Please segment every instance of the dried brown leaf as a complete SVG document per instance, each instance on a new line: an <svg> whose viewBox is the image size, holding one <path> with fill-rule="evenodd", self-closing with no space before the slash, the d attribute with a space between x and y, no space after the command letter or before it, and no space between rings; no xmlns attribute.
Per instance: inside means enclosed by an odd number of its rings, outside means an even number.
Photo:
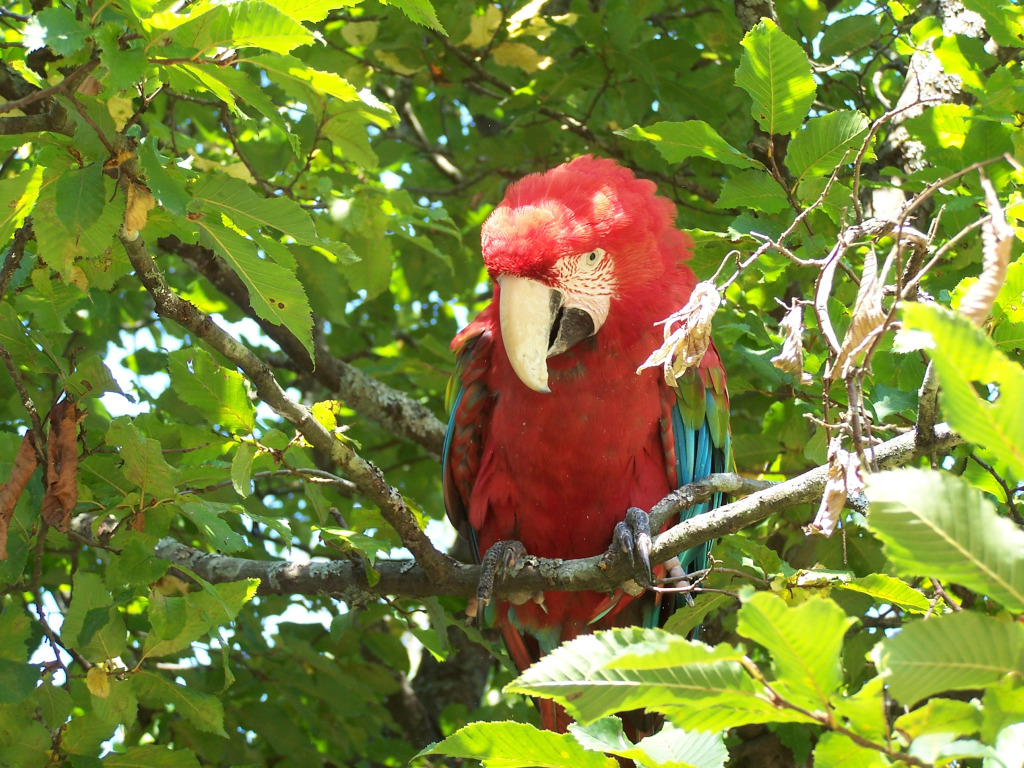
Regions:
<svg viewBox="0 0 1024 768"><path fill-rule="evenodd" d="M677 379L690 368L697 366L703 358L710 343L711 321L721 302L721 297L714 283L708 280L696 285L686 305L661 323L664 325L664 343L638 368L637 373L644 369L663 365L665 378L670 385L674 385Z"/></svg>
<svg viewBox="0 0 1024 768"><path fill-rule="evenodd" d="M990 216L988 221L982 227L983 268L978 281L971 285L960 304L960 312L974 324L980 326L985 322L1002 287L1005 282L1014 236L1013 230L1007 223L1004 212L990 181L982 176L982 183Z"/></svg>
<svg viewBox="0 0 1024 768"><path fill-rule="evenodd" d="M838 370L840 378L846 378L859 356L866 351L878 334L882 332L886 316L882 304L883 285L878 272L877 258L870 248L866 254L859 288L852 315L851 321L839 350L834 370Z"/></svg>
<svg viewBox="0 0 1024 768"><path fill-rule="evenodd" d="M804 331L803 316L803 308L799 303L795 303L788 311L779 326L784 336L782 351L770 360L776 368L794 375L803 384L811 383L811 376L803 371L803 354L802 339Z"/></svg>
<svg viewBox="0 0 1024 768"><path fill-rule="evenodd" d="M28 483L38 464L34 446L35 435L33 430L29 430L24 437L17 453L8 483L0 485L0 560L5 560L7 556L7 542L9 525L12 518L17 502Z"/></svg>
<svg viewBox="0 0 1024 768"><path fill-rule="evenodd" d="M819 509L813 522L803 529L808 533L819 533L829 537L833 532L849 496L862 493L864 488L860 460L856 453L846 452L841 446L841 438L837 436L830 443L828 454L828 469L825 488Z"/></svg>
<svg viewBox="0 0 1024 768"><path fill-rule="evenodd" d="M80 414L73 401L65 399L52 407L49 417L51 426L47 446L46 487L40 510L43 520L62 531L66 531L78 497L78 466L77 425L84 414Z"/></svg>
<svg viewBox="0 0 1024 768"><path fill-rule="evenodd" d="M134 181L128 185L126 196L126 206L124 224L125 233L129 239L135 239L139 231L145 227L149 211L155 206L155 200L147 185Z"/></svg>

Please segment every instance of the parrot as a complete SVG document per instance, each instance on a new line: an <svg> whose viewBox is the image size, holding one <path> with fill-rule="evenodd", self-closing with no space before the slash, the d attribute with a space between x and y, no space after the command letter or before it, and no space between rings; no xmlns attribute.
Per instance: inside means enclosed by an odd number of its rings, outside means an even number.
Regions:
<svg viewBox="0 0 1024 768"><path fill-rule="evenodd" d="M583 155L542 173L529 174L511 185L481 227L481 253L494 288L491 302L451 342L456 361L448 395L450 416L443 448L443 493L447 515L479 560L499 542L518 541L531 556L568 560L605 553L615 539L634 547L645 535L646 511L674 489L731 465L726 375L713 341L699 364L670 384L660 370L637 369L664 340L658 323L686 304L697 281L686 262L693 255L693 238L675 227L676 205L656 193L656 185L610 159ZM544 593L542 602L496 603L493 617L520 672L562 643L581 634L616 626L658 626L671 611L658 592L636 596L579 591ZM563 732L571 720L550 701L540 701L542 727ZM678 555L684 573L706 568L709 543ZM722 503L718 497L682 513L687 518Z"/></svg>

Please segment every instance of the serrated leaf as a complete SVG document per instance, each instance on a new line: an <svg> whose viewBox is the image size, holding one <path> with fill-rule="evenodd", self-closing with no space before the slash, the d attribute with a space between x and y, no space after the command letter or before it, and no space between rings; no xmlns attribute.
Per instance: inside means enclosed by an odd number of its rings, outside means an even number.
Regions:
<svg viewBox="0 0 1024 768"><path fill-rule="evenodd" d="M243 499L248 497L251 492L251 477L253 461L258 454L258 450L253 444L245 442L240 444L232 460L231 469L232 484L235 490Z"/></svg>
<svg viewBox="0 0 1024 768"><path fill-rule="evenodd" d="M208 586L201 592L191 593L183 597L168 597L158 592L151 593L147 614L154 629L146 638L143 648L143 657L157 657L172 654L187 647L212 629L226 624L234 619L244 604L254 596L259 582L253 579Z"/></svg>
<svg viewBox="0 0 1024 768"><path fill-rule="evenodd" d="M893 725L894 729L912 740L923 734L932 733L948 733L955 737L973 735L980 730L983 718L981 708L976 703L940 698L934 698L927 701L920 707L900 716Z"/></svg>
<svg viewBox="0 0 1024 768"><path fill-rule="evenodd" d="M607 717L586 726L576 723L570 724L569 731L585 748L610 754L633 761L637 765L661 768L721 768L729 757L721 733L688 731L666 724L656 733L633 744L624 734L622 721L617 717Z"/></svg>
<svg viewBox="0 0 1024 768"><path fill-rule="evenodd" d="M825 732L820 737L814 751L814 768L884 768L892 764L886 758L877 751L857 744L848 737L842 734L833 732Z"/></svg>
<svg viewBox="0 0 1024 768"><path fill-rule="evenodd" d="M777 674L773 685L785 698L812 709L826 709L830 697L843 680L840 656L845 632L854 621L835 603L825 598L814 597L791 608L782 598L767 592L757 592L743 604L738 613L737 633L763 645L772 655Z"/></svg>
<svg viewBox="0 0 1024 768"><path fill-rule="evenodd" d="M733 176L723 185L720 195L715 204L715 208L740 208L751 209L772 214L781 212L790 205L784 189L773 179L767 171L748 169Z"/></svg>
<svg viewBox="0 0 1024 768"><path fill-rule="evenodd" d="M912 612L923 613L929 611L930 603L926 597L900 580L884 574L874 573L847 583L839 584L841 588L866 594L874 598L878 602L885 604L893 605Z"/></svg>
<svg viewBox="0 0 1024 768"><path fill-rule="evenodd" d="M866 493L870 502L868 524L885 545L889 561L904 575L930 576L954 582L987 595L1014 611L1024 611L1024 533L1009 520L998 515L992 503L963 479L946 472L911 469L876 473L869 477Z"/></svg>
<svg viewBox="0 0 1024 768"><path fill-rule="evenodd" d="M850 16L833 20L825 27L819 48L822 56L834 58L850 54L867 46L879 38L881 32L880 25L885 18L883 14L869 14L865 15Z"/></svg>
<svg viewBox="0 0 1024 768"><path fill-rule="evenodd" d="M233 529L221 515L237 515L242 507L206 500L198 502L183 502L179 505L182 512L196 527L212 548L225 553L234 553L249 548L245 538Z"/></svg>
<svg viewBox="0 0 1024 768"><path fill-rule="evenodd" d="M966 611L962 611L912 623L904 627L900 633L881 642L872 653L872 659L885 679L894 698L907 706L943 691L981 688L996 682L1009 674L1024 675L1024 625Z"/></svg>
<svg viewBox="0 0 1024 768"><path fill-rule="evenodd" d="M940 402L950 425L967 440L989 449L1004 463L1015 478L1024 478L1024 370L996 349L992 341L969 321L933 304L906 303L901 310L903 347L926 348L934 363L941 387ZM973 386L974 382L995 386L998 397L980 398Z"/></svg>
<svg viewBox="0 0 1024 768"><path fill-rule="evenodd" d="M31 695L39 679L39 667L26 663L0 658L0 704L15 703L23 700Z"/></svg>
<svg viewBox="0 0 1024 768"><path fill-rule="evenodd" d="M243 376L236 371L219 366L209 353L197 346L174 351L168 355L171 383L176 394L185 402L196 407L214 424L220 425L228 431L249 434L254 430L255 412Z"/></svg>
<svg viewBox="0 0 1024 768"><path fill-rule="evenodd" d="M148 541L143 537L132 537L122 548L120 555L113 558L106 573L107 586L113 589L124 585L131 586L139 586L157 581L167 570L170 565L170 561L156 557L153 547L154 541Z"/></svg>
<svg viewBox="0 0 1024 768"><path fill-rule="evenodd" d="M89 27L85 21L77 19L74 11L67 7L61 6L47 7L39 13L36 18L39 24L45 31L46 45L60 56L68 56L82 49L90 31Z"/></svg>
<svg viewBox="0 0 1024 768"><path fill-rule="evenodd" d="M840 110L807 121L802 130L798 131L790 143L786 157L786 164L797 181L808 175L830 175L841 162L852 162L867 133L870 121L860 112Z"/></svg>
<svg viewBox="0 0 1024 768"><path fill-rule="evenodd" d="M724 644L714 648L661 631L632 627L601 632L577 638L544 657L506 687L505 691L551 698L566 708L577 721L586 723L619 711L641 708L659 710L701 709L722 700L741 719L745 704L758 708L757 687L740 665L741 653Z"/></svg>
<svg viewBox="0 0 1024 768"><path fill-rule="evenodd" d="M678 163L694 156L705 157L732 166L743 168L762 168L761 164L728 144L708 123L697 119L683 122L659 122L645 128L635 125L628 129L617 131L618 135L638 141L647 141L652 142L667 162Z"/></svg>
<svg viewBox="0 0 1024 768"><path fill-rule="evenodd" d="M429 0L382 0L383 4L398 8L410 19L418 24L448 35L438 19L435 11Z"/></svg>
<svg viewBox="0 0 1024 768"><path fill-rule="evenodd" d="M313 246L322 246L323 242L317 235L310 214L294 201L284 197L262 197L244 182L221 173L208 173L203 175L191 186L191 193L194 199L202 204L203 210L208 213L220 213L226 215L236 226L249 233L256 229L273 228L301 243Z"/></svg>
<svg viewBox="0 0 1024 768"><path fill-rule="evenodd" d="M105 441L109 444L118 448L120 458L124 462L123 471L125 477L136 485L145 493L149 493L158 498L168 498L174 496L175 470L163 458L161 444L156 440L144 437L127 417L120 417L111 422Z"/></svg>
<svg viewBox="0 0 1024 768"><path fill-rule="evenodd" d="M696 627L700 625L707 614L719 607L734 600L732 596L724 594L707 592L697 595L692 606L684 606L676 610L666 622L663 629L674 634L685 636Z"/></svg>
<svg viewBox="0 0 1024 768"><path fill-rule="evenodd" d="M21 226L35 204L43 177L43 167L37 165L13 177L0 180L0 246L5 247L17 228Z"/></svg>
<svg viewBox="0 0 1024 768"><path fill-rule="evenodd" d="M307 297L295 274L269 259L261 258L256 254L256 245L235 231L212 221L210 216L197 220L201 235L200 243L210 248L227 261L247 287L252 308L258 316L275 324L283 325L298 338L312 358L312 316Z"/></svg>
<svg viewBox="0 0 1024 768"><path fill-rule="evenodd" d="M217 697L173 682L158 674L139 669L131 677L133 688L141 704L152 708L170 706L180 715L193 724L198 730L227 737L223 724L224 718L223 704Z"/></svg>
<svg viewBox="0 0 1024 768"><path fill-rule="evenodd" d="M434 754L481 761L486 768L617 768L615 760L602 754L585 749L570 735L540 730L528 724L512 722L478 722L465 726L442 741L421 751L416 757Z"/></svg>
<svg viewBox="0 0 1024 768"><path fill-rule="evenodd" d="M79 570L74 574L70 605L60 630L60 636L64 646L73 647L89 661L100 661L115 658L123 651L127 643L127 631L124 621L113 602L99 575Z"/></svg>
<svg viewBox="0 0 1024 768"><path fill-rule="evenodd" d="M751 113L762 129L771 134L787 134L797 129L807 115L816 93L816 88L808 59L802 48L768 19L763 19L746 34L741 43L745 50L735 76L735 83L749 94L753 101Z"/></svg>
<svg viewBox="0 0 1024 768"><path fill-rule="evenodd" d="M1013 3L1000 0L964 0L964 6L969 10L976 12L984 18L986 32L1001 46L1024 48L1024 22L1021 18L1018 7Z"/></svg>
<svg viewBox="0 0 1024 768"><path fill-rule="evenodd" d="M200 764L191 750L187 749L174 749L163 746L151 744L143 746L130 747L123 752L111 752L103 758L103 768L200 768Z"/></svg>
<svg viewBox="0 0 1024 768"><path fill-rule="evenodd" d="M259 0L243 0L230 6L216 6L179 26L168 36L176 43L186 48L196 49L203 54L212 53L218 49L235 49L249 47L258 47L279 53L287 53L297 47L314 42L313 34L301 24L271 5Z"/></svg>
<svg viewBox="0 0 1024 768"><path fill-rule="evenodd" d="M103 189L103 167L98 163L93 163L83 168L72 168L58 175L55 186L56 212L61 224L70 232L75 233L88 228L99 216L106 202Z"/></svg>

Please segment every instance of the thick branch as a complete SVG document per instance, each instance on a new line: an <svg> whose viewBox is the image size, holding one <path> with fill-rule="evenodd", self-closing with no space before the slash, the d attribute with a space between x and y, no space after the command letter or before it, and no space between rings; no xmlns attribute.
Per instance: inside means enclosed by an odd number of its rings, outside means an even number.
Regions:
<svg viewBox="0 0 1024 768"><path fill-rule="evenodd" d="M197 245L187 244L173 237L159 240L159 246L182 257L250 317L260 324L261 328L303 372L314 377L325 387L338 395L347 405L393 434L410 440L440 457L446 428L427 407L400 391L392 388L331 354L320 338L314 338L315 361L311 361L303 344L286 328L262 320L251 309L248 290L231 268L209 250Z"/></svg>
<svg viewBox="0 0 1024 768"><path fill-rule="evenodd" d="M384 518L395 530L423 568L434 579L444 579L453 563L447 556L435 549L406 505L399 491L387 484L380 470L357 455L349 445L336 437L316 420L307 408L289 397L274 377L272 370L246 347L219 327L212 318L178 296L170 289L141 239L130 239L122 233L121 240L139 279L153 298L159 315L180 324L233 362L249 377L261 399L302 434L309 443L329 457L354 482L360 493L378 506Z"/></svg>
<svg viewBox="0 0 1024 768"><path fill-rule="evenodd" d="M204 552L164 538L155 553L215 584L249 577L261 579L260 592L266 594L334 595L355 603L383 595L418 597L445 595L474 596L480 576L479 566L455 563L438 578L431 577L417 562L405 560L378 560L374 568L380 577L371 587L362 564L350 561L315 562L306 564L256 561ZM819 497L825 485L827 466L822 466L676 525L655 539L652 563L662 562L677 553L759 522L770 516ZM571 561L529 558L529 566L495 587L496 596L548 590L574 591L578 590L613 591L632 575L627 562L611 562L602 555ZM947 451L964 441L944 423L938 425L926 451L918 445L913 430L867 451L881 469L902 466L927 453ZM733 475L716 475L673 492L653 508L656 523L696 503L710 499L714 492L732 488L734 493L751 488Z"/></svg>

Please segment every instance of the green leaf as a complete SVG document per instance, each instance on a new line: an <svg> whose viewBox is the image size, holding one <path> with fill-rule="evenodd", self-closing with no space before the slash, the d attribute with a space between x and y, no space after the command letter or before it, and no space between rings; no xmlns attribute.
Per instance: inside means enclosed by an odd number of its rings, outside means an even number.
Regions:
<svg viewBox="0 0 1024 768"><path fill-rule="evenodd" d="M664 711L674 715L681 711L701 710L720 702L731 714L731 721L753 722L744 718L749 707L757 718L765 717L764 703L770 711L771 705L757 698L758 687L741 666L742 653L724 644L713 648L662 631L632 627L601 632L577 638L544 657L506 687L506 691L550 698L565 707L576 721L586 723L619 711L642 708Z"/></svg>
<svg viewBox="0 0 1024 768"><path fill-rule="evenodd" d="M1024 611L1024 533L1009 520L998 515L992 503L963 479L946 472L911 469L876 473L869 477L866 492L870 502L868 524L885 545L888 559L904 575L931 576L957 583L990 596L1012 611Z"/></svg>
<svg viewBox="0 0 1024 768"><path fill-rule="evenodd" d="M444 28L440 23L429 0L382 0L383 4L398 8L410 19L418 24L430 28L447 35Z"/></svg>
<svg viewBox="0 0 1024 768"><path fill-rule="evenodd" d="M296 21L302 21L319 22L326 18L330 11L357 5L361 0L265 0L283 13Z"/></svg>
<svg viewBox="0 0 1024 768"><path fill-rule="evenodd" d="M774 135L790 133L800 127L815 97L816 89L808 59L802 48L768 19L763 19L746 34L741 43L745 50L735 76L736 85L744 89L753 100L751 114L763 130Z"/></svg>
<svg viewBox="0 0 1024 768"><path fill-rule="evenodd" d="M886 758L877 751L857 744L843 734L832 732L825 732L820 737L814 751L814 768L883 768L892 764Z"/></svg>
<svg viewBox="0 0 1024 768"><path fill-rule="evenodd" d="M941 387L940 400L950 425L967 440L991 450L1008 468L1014 477L1024 479L1024 370L996 349L991 340L965 319L933 304L906 303L901 309L904 330L899 338L903 349L925 347L932 358ZM974 382L984 385L994 384L998 396L980 397L973 386Z"/></svg>
<svg viewBox="0 0 1024 768"><path fill-rule="evenodd" d="M872 653L872 659L888 684L891 694L901 703L909 705L944 691L981 688L996 682L1008 674L1024 675L1024 625L966 611L962 611L912 623L904 627L900 633L881 642Z"/></svg>
<svg viewBox="0 0 1024 768"><path fill-rule="evenodd" d="M880 27L884 14L866 14L830 20L826 26L820 44L819 49L823 57L837 58L865 48L880 37Z"/></svg>
<svg viewBox="0 0 1024 768"><path fill-rule="evenodd" d="M119 448L119 456L124 463L123 472L125 477L134 483L145 493L149 493L158 498L169 498L174 496L175 470L167 463L163 457L161 444L156 440L143 437L128 417L120 417L111 422L105 441L109 445Z"/></svg>
<svg viewBox="0 0 1024 768"><path fill-rule="evenodd" d="M124 621L99 575L79 570L74 575L71 596L71 602L60 631L61 640L65 646L74 648L91 662L117 658L127 645L127 631Z"/></svg>
<svg viewBox="0 0 1024 768"><path fill-rule="evenodd" d="M0 659L26 663L29 657L28 648L26 644L31 634L31 628L29 616L24 611L13 606L6 606L0 614Z"/></svg>
<svg viewBox="0 0 1024 768"><path fill-rule="evenodd" d="M186 501L179 505L182 512L196 527L212 548L225 553L239 552L248 548L248 544L242 535L235 531L221 515L233 515L237 517L242 508L236 505L225 504L204 499L198 502Z"/></svg>
<svg viewBox="0 0 1024 768"><path fill-rule="evenodd" d="M255 411L243 376L236 371L219 366L209 353L198 347L189 347L176 350L168 355L171 384L175 392L183 401L198 408L211 422L231 432L249 434L253 431L255 422Z"/></svg>
<svg viewBox="0 0 1024 768"><path fill-rule="evenodd" d="M801 130L797 132L789 145L786 157L786 164L797 181L808 175L829 175L843 162L851 164L869 129L869 119L860 112L840 110L822 116L809 119Z"/></svg>
<svg viewBox="0 0 1024 768"><path fill-rule="evenodd" d="M540 730L528 724L512 722L478 722L465 726L442 741L423 750L417 756L440 754L458 758L480 760L485 768L528 768L534 766L541 768L614 768L618 765L613 758L583 748L571 735Z"/></svg>
<svg viewBox="0 0 1024 768"><path fill-rule="evenodd" d="M46 724L49 728L54 729L64 726L67 720L72 713L74 704L71 695L64 689L47 680L33 690L33 697Z"/></svg>
<svg viewBox="0 0 1024 768"><path fill-rule="evenodd" d="M676 610L666 622L663 629L674 634L685 636L696 627L700 625L706 615L717 608L735 599L731 596L725 594L708 592L699 594L695 599L693 606L685 606Z"/></svg>
<svg viewBox="0 0 1024 768"><path fill-rule="evenodd" d="M244 0L230 6L214 6L209 10L194 17L175 29L169 36L175 43L187 48L197 49L204 54L211 54L219 48L234 49L249 47L258 47L279 53L287 53L297 47L315 42L312 33L301 24L283 13L272 5L256 0Z"/></svg>
<svg viewBox="0 0 1024 768"><path fill-rule="evenodd" d="M0 704L19 702L31 695L39 679L39 670L37 666L0 658Z"/></svg>
<svg viewBox="0 0 1024 768"><path fill-rule="evenodd" d="M1021 18L1019 6L1012 2L1001 2L1001 0L964 0L964 7L981 15L985 21L985 31L1001 46L1020 48L1024 48L1024 22Z"/></svg>
<svg viewBox="0 0 1024 768"><path fill-rule="evenodd" d="M733 176L723 185L720 195L714 206L719 209L738 208L751 209L771 214L780 213L790 205L784 189L770 175L767 171L748 169Z"/></svg>
<svg viewBox="0 0 1024 768"><path fill-rule="evenodd" d="M196 220L201 232L200 241L202 245L209 247L227 261L248 289L250 303L257 316L276 324L283 325L298 338L312 358L312 317L308 301L302 286L293 272L268 259L259 257L256 252L256 244L234 230L215 223L209 216Z"/></svg>
<svg viewBox="0 0 1024 768"><path fill-rule="evenodd" d="M900 580L884 574L874 573L840 585L842 589L858 592L869 595L880 603L892 605L911 612L924 613L930 609L930 603L926 597Z"/></svg>
<svg viewBox="0 0 1024 768"><path fill-rule="evenodd" d="M185 749L173 749L163 746L153 744L143 746L129 747L125 752L113 752L103 757L103 768L200 768L200 764L191 750Z"/></svg>
<svg viewBox="0 0 1024 768"><path fill-rule="evenodd" d="M43 167L37 166L14 177L0 180L0 246L5 247L17 228L20 227L35 204L43 177Z"/></svg>
<svg viewBox="0 0 1024 768"><path fill-rule="evenodd" d="M91 355L78 361L74 372L65 382L65 388L73 397L80 398L88 396L97 397L106 392L115 392L119 394L123 394L106 365L98 355Z"/></svg>
<svg viewBox="0 0 1024 768"><path fill-rule="evenodd" d="M153 541L140 537L133 537L126 542L119 555L113 558L107 570L106 579L108 587L115 589L122 586L140 586L155 582L164 575L170 565L170 561L156 557L154 553Z"/></svg>
<svg viewBox="0 0 1024 768"><path fill-rule="evenodd" d="M258 453L257 448L251 443L244 442L239 445L231 464L231 478L234 489L243 499L248 497L251 492L251 482L252 464Z"/></svg>
<svg viewBox="0 0 1024 768"><path fill-rule="evenodd" d="M948 733L955 737L968 736L979 732L982 722L982 712L976 703L940 698L934 698L927 701L920 707L900 716L893 725L894 729L912 740L926 733Z"/></svg>
<svg viewBox="0 0 1024 768"><path fill-rule="evenodd" d="M215 587L207 585L203 591L191 593L184 597L169 597L157 592L152 594L149 602L148 613L153 630L146 638L143 648L143 657L157 657L172 654L185 648L214 628L224 625L233 620L244 604L254 596L259 582L255 578L241 581L219 584Z"/></svg>
<svg viewBox="0 0 1024 768"><path fill-rule="evenodd" d="M738 613L737 633L763 645L772 655L777 675L773 685L784 698L812 709L825 709L832 694L842 682L840 655L845 632L854 621L835 603L825 598L814 597L791 608L783 599L767 592L757 592L744 602Z"/></svg>
<svg viewBox="0 0 1024 768"><path fill-rule="evenodd" d="M160 675L140 669L131 676L133 688L141 704L148 707L160 707L171 706L176 713L181 715L201 731L227 737L223 724L224 718L223 704L217 697L170 681Z"/></svg>
<svg viewBox="0 0 1024 768"><path fill-rule="evenodd" d="M74 10L63 6L54 6L41 11L36 18L37 22L45 31L46 45L60 56L68 56L81 50L85 45L86 37L90 32L89 26L83 21L77 19Z"/></svg>
<svg viewBox="0 0 1024 768"><path fill-rule="evenodd" d="M628 129L617 131L618 135L637 141L649 141L655 146L667 162L678 163L694 156L705 157L732 166L743 168L762 168L761 164L728 144L708 123L697 119L683 122L659 122L645 128L635 125Z"/></svg>
<svg viewBox="0 0 1024 768"><path fill-rule="evenodd" d="M603 752L634 761L638 765L665 768L721 768L729 757L721 733L688 731L666 724L655 734L644 738L634 745L624 734L622 721L617 717L607 717L585 726L575 723L569 725L569 732L587 749Z"/></svg>

